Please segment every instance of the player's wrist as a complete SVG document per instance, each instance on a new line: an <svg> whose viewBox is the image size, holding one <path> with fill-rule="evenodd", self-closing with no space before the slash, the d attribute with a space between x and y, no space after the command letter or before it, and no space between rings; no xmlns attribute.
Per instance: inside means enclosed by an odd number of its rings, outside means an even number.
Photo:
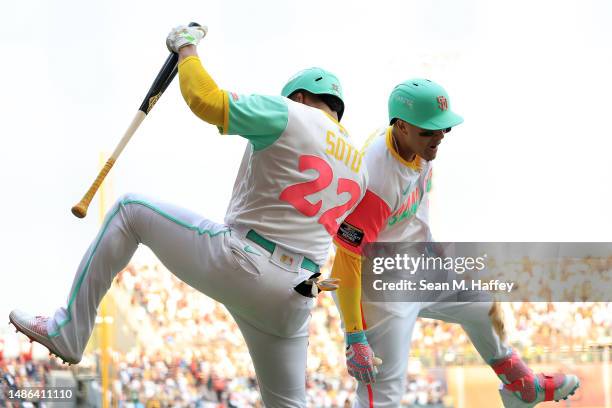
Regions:
<svg viewBox="0 0 612 408"><path fill-rule="evenodd" d="M179 62L181 62L186 58L191 56L198 57L196 46L188 44L188 45L181 47L178 51L179 58Z"/></svg>
<svg viewBox="0 0 612 408"><path fill-rule="evenodd" d="M346 344L349 346L355 344L368 344L367 339L367 338L364 331L358 331L354 332L347 332L345 335Z"/></svg>

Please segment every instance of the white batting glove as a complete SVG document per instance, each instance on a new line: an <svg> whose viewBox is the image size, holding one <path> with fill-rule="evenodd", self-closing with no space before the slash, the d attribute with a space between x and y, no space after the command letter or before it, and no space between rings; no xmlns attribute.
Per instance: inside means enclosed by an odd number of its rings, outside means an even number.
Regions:
<svg viewBox="0 0 612 408"><path fill-rule="evenodd" d="M178 53L179 49L185 46L190 45L197 46L201 39L204 38L208 30L206 26L197 26L192 27L184 26L177 26L171 30L166 39L166 44L169 51Z"/></svg>

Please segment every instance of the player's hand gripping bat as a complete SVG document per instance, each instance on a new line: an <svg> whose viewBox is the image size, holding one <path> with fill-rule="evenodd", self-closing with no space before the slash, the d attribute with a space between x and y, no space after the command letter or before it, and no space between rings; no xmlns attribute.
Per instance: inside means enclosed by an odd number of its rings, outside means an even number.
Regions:
<svg viewBox="0 0 612 408"><path fill-rule="evenodd" d="M74 215L79 218L85 218L90 203L105 178L132 136L150 111L177 74L178 54L171 52L158 74L143 101L131 123L113 152L97 176L95 180L83 197L71 210ZM191 22L188 26L200 26L199 24Z"/></svg>

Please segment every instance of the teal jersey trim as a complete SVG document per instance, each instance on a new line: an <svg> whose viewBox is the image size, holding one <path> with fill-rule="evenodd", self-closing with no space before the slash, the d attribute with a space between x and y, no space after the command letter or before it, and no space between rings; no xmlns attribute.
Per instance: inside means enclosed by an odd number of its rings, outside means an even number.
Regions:
<svg viewBox="0 0 612 408"><path fill-rule="evenodd" d="M116 209L108 216L100 233L95 243L92 251L83 270L80 275L74 291L71 296L67 307L68 317L66 320L58 324L57 331L48 334L50 338L59 336L59 330L71 321L71 309L82 284L89 270L91 263L100 243L106 232L110 223L120 210L122 206L134 204L145 206L178 225L196 232L200 235L206 234L212 237L229 232L231 233L231 229L225 229L215 232L192 225L178 219L170 215L149 203L139 200L125 200L120 202Z"/></svg>
<svg viewBox="0 0 612 408"><path fill-rule="evenodd" d="M288 107L285 98L281 96L268 96L258 95L240 96L233 93L228 93L229 109L229 117L226 132L229 134L239 135L249 140L253 145L255 151L262 150L271 145L280 137L287 127L288 121Z"/></svg>

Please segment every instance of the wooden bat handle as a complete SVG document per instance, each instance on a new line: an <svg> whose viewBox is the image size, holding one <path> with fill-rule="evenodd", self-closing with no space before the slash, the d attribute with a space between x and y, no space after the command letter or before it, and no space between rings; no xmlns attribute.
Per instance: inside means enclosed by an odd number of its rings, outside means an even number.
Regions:
<svg viewBox="0 0 612 408"><path fill-rule="evenodd" d="M88 207L95 194L104 180L106 176L113 166L115 162L115 159L111 157L107 161L103 168L100 171L98 175L93 183L78 204L72 207L71 211L75 216L79 218L83 218L86 216Z"/></svg>
<svg viewBox="0 0 612 408"><path fill-rule="evenodd" d="M123 150L146 116L146 114L139 110L136 114L127 130L125 132L122 138L116 147L113 153L99 173L95 180L78 204L75 205L71 210L74 215L79 218L83 218L87 215L87 210L91 201L110 170Z"/></svg>
<svg viewBox="0 0 612 408"><path fill-rule="evenodd" d="M87 192L83 197L79 203L74 206L71 210L74 215L79 218L84 218L87 213L88 206L105 178L132 136L176 75L178 70L177 67L178 55L175 53L170 53L154 81L139 109L123 137ZM188 26L199 26L199 24L192 22Z"/></svg>

